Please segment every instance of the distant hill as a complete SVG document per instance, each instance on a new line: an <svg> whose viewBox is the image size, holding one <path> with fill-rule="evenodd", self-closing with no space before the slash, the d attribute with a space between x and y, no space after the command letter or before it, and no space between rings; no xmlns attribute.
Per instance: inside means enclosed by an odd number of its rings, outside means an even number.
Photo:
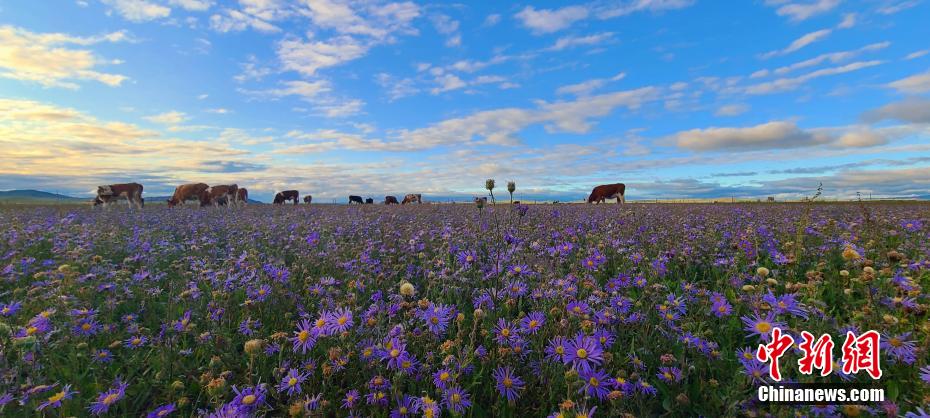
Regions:
<svg viewBox="0 0 930 418"><path fill-rule="evenodd" d="M0 202L9 203L52 203L56 202L67 203L76 203L89 200L89 198L81 198L59 194L36 190L11 190L9 191L0 191Z"/></svg>

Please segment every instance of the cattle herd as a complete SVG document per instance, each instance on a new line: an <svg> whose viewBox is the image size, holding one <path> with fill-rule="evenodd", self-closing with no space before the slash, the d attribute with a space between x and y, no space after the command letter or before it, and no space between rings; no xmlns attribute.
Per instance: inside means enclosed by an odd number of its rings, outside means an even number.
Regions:
<svg viewBox="0 0 930 418"><path fill-rule="evenodd" d="M168 207L182 205L189 201L194 201L202 207L207 206L224 206L237 207L245 205L248 200L248 192L246 188L242 188L235 184L211 186L204 183L192 183L177 186L171 198L167 200ZM94 206L106 206L119 200L123 199L127 200L130 207L144 208L143 187L140 183L127 183L98 186L97 195L93 201ZM594 188L587 199L587 203L599 203L604 202L608 199L616 199L618 203L625 203L625 186L622 182L616 184L600 185ZM285 190L275 194L273 203L281 205L291 201L296 206L300 200L300 193L296 190ZM406 194L403 200L399 202L396 196L386 195L382 204L389 205L416 203L422 203L422 194ZM356 195L349 195L348 204L373 204L374 200L370 197L365 199ZM487 204L487 197L477 197L473 200L480 206ZM308 204L312 203L312 195L305 195L303 199L304 203Z"/></svg>

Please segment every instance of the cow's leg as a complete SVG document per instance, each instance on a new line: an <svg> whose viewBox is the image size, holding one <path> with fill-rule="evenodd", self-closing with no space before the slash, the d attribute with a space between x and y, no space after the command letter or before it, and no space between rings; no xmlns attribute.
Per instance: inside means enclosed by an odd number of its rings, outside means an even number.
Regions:
<svg viewBox="0 0 930 418"><path fill-rule="evenodd" d="M624 204L625 202L625 195L623 194L621 194L618 200L621 204Z"/></svg>

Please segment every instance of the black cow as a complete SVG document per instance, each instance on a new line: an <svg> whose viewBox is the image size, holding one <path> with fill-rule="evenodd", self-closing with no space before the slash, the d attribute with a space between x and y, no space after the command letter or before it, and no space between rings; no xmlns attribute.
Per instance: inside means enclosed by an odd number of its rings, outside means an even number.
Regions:
<svg viewBox="0 0 930 418"><path fill-rule="evenodd" d="M385 196L384 204L386 205L390 205L395 204L393 205L399 204L398 199L394 196Z"/></svg>
<svg viewBox="0 0 930 418"><path fill-rule="evenodd" d="M355 203L360 204L365 204L360 196L353 195L350 195L349 198L349 204Z"/></svg>
<svg viewBox="0 0 930 418"><path fill-rule="evenodd" d="M373 204L374 202L373 198L369 198L371 197L365 199L365 204Z"/></svg>
<svg viewBox="0 0 930 418"><path fill-rule="evenodd" d="M274 198L273 203L279 205L292 200L294 205L297 205L299 201L299 192L296 190L285 190L277 193Z"/></svg>

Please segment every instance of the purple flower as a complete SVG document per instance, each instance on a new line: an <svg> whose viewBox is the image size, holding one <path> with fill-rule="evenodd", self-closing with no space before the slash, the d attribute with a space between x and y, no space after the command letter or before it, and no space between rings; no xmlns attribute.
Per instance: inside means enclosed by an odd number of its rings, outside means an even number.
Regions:
<svg viewBox="0 0 930 418"><path fill-rule="evenodd" d="M467 250L458 252L456 257L458 262L466 267L470 267L474 263L477 261L477 255L475 251L470 251Z"/></svg>
<svg viewBox="0 0 930 418"><path fill-rule="evenodd" d="M519 398L519 392L524 388L524 382L518 377L514 375L512 370L508 365L503 367L499 367L493 372L493 376L496 382L496 388L500 394L508 399L508 401L512 402Z"/></svg>
<svg viewBox="0 0 930 418"><path fill-rule="evenodd" d="M313 348L316 342L316 338L314 337L310 322L304 318L298 324L298 329L294 331L294 335L291 339L293 346L293 351L297 353L298 349L302 355Z"/></svg>
<svg viewBox="0 0 930 418"><path fill-rule="evenodd" d="M579 393L585 393L585 395L595 397L600 400L605 399L610 392L611 378L609 375L599 370L592 369L581 373L579 375L584 384L579 390Z"/></svg>
<svg viewBox="0 0 930 418"><path fill-rule="evenodd" d="M930 384L930 366L925 366L919 370L920 374L920 378L926 383Z"/></svg>
<svg viewBox="0 0 930 418"><path fill-rule="evenodd" d="M148 342L148 338L139 334L128 339L124 342L124 346L131 349L138 348L144 346Z"/></svg>
<svg viewBox="0 0 930 418"><path fill-rule="evenodd" d="M70 384L63 386L61 391L58 392L49 397L36 408L37 411L41 411L47 408L57 408L61 406L63 400L71 399L74 394L79 393L76 391L72 391Z"/></svg>
<svg viewBox="0 0 930 418"><path fill-rule="evenodd" d="M523 332L531 335L535 335L538 331L545 323L545 315L541 312L531 312L524 317L520 322L521 327Z"/></svg>
<svg viewBox="0 0 930 418"><path fill-rule="evenodd" d="M350 329L354 324L353 315L350 309L346 308L341 308L329 314L327 318L328 334L340 334Z"/></svg>
<svg viewBox="0 0 930 418"><path fill-rule="evenodd" d="M352 389L347 392L343 400L342 408L349 409L353 409L360 396L359 390Z"/></svg>
<svg viewBox="0 0 930 418"><path fill-rule="evenodd" d="M566 362L565 357L568 350L568 342L562 336L557 336L551 339L545 351L547 359L559 362Z"/></svg>
<svg viewBox="0 0 930 418"><path fill-rule="evenodd" d="M664 381L668 383L678 383L682 378L682 373L680 368L674 367L660 367L657 375L659 379Z"/></svg>
<svg viewBox="0 0 930 418"><path fill-rule="evenodd" d="M233 390L236 396L229 404L234 406L239 410L246 413L251 413L255 411L265 403L266 392L265 385L261 384L262 385L244 387L240 391L239 387L233 386Z"/></svg>
<svg viewBox="0 0 930 418"><path fill-rule="evenodd" d="M592 337L579 334L569 343L567 351L563 360L565 364L571 363L574 368L580 372L586 372L601 364L603 360L603 350L597 340Z"/></svg>
<svg viewBox="0 0 930 418"><path fill-rule="evenodd" d="M72 328L72 332L76 335L83 336L91 336L97 333L100 328L100 324L95 320L91 318L82 319Z"/></svg>
<svg viewBox="0 0 930 418"><path fill-rule="evenodd" d="M444 391L442 401L442 405L458 414L463 414L466 409L471 406L470 395L459 387L453 386Z"/></svg>
<svg viewBox="0 0 930 418"><path fill-rule="evenodd" d="M504 345L519 338L519 329L511 323L503 318L499 318L497 324L494 329L495 339L499 344Z"/></svg>
<svg viewBox="0 0 930 418"><path fill-rule="evenodd" d="M0 304L0 315L7 317L14 315L21 309L22 305L20 302L13 301L8 304Z"/></svg>
<svg viewBox="0 0 930 418"><path fill-rule="evenodd" d="M883 336L880 345L882 350L892 357L893 361L899 361L905 364L912 365L916 360L916 350L915 341L909 339L911 332L908 332L894 336Z"/></svg>
<svg viewBox="0 0 930 418"><path fill-rule="evenodd" d="M448 387L448 385L454 381L454 377L452 373L446 368L442 368L433 374L433 382L436 387L440 389L444 389Z"/></svg>
<svg viewBox="0 0 930 418"><path fill-rule="evenodd" d="M170 403L159 407L150 412L146 416L146 418L159 418L167 416L176 411L176 406L174 403Z"/></svg>
<svg viewBox="0 0 930 418"><path fill-rule="evenodd" d="M98 394L96 401L92 402L88 409L92 413L95 415L101 415L107 412L111 406L120 400L125 396L125 390L129 384L124 383L117 377L113 387L106 391Z"/></svg>
<svg viewBox="0 0 930 418"><path fill-rule="evenodd" d="M300 373L298 369L290 368L288 372L282 379L277 388L279 392L287 392L288 396L293 396L295 393L299 395L302 391L301 384L306 380L310 373Z"/></svg>
<svg viewBox="0 0 930 418"><path fill-rule="evenodd" d="M413 414L415 407L415 398L405 394L401 398L397 400L397 407L393 409L390 414L390 418L404 418L409 416Z"/></svg>
<svg viewBox="0 0 930 418"><path fill-rule="evenodd" d="M436 335L442 335L446 330L454 314L453 308L445 305L429 303L427 307L418 311L419 318L425 322L429 330Z"/></svg>
<svg viewBox="0 0 930 418"><path fill-rule="evenodd" d="M775 320L775 313L770 310L764 318L754 313L752 318L745 316L741 317L741 319L746 326L744 330L750 332L750 335L758 335L762 341L768 342L771 338L771 332L773 328L778 327L785 330L785 324Z"/></svg>
<svg viewBox="0 0 930 418"><path fill-rule="evenodd" d="M244 320L239 324L238 331L242 334L248 336L252 336L261 326L261 322L258 320L254 320L249 317Z"/></svg>

